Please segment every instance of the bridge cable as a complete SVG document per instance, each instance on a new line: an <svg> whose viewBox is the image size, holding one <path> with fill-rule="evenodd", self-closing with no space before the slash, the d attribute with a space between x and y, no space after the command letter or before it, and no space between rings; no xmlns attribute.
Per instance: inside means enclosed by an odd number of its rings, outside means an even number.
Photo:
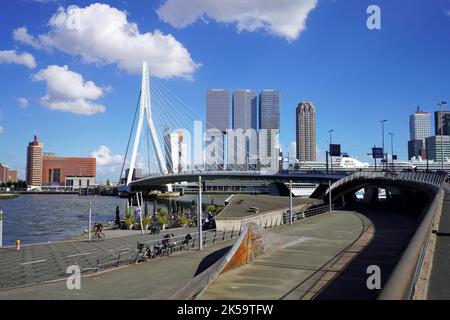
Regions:
<svg viewBox="0 0 450 320"><path fill-rule="evenodd" d="M122 178L122 176L126 161L129 148L129 147L134 129L135 122L138 110L140 105L140 101L142 92L140 91L138 100L135 111L131 128L129 137L125 154L123 162L119 179L119 185Z"/></svg>

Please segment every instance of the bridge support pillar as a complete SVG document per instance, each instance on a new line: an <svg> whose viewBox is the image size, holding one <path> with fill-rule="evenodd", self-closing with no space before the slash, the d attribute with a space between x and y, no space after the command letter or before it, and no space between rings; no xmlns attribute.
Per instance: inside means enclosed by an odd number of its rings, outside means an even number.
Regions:
<svg viewBox="0 0 450 320"><path fill-rule="evenodd" d="M374 187L366 187L365 190L363 202L365 204L373 204L377 202L378 202L378 188Z"/></svg>

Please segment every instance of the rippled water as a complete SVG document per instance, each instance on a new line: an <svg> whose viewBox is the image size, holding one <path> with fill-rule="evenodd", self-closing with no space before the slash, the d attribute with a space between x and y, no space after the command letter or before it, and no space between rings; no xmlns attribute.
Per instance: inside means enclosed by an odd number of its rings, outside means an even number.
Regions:
<svg viewBox="0 0 450 320"><path fill-rule="evenodd" d="M114 221L115 217L115 207L119 205L122 219L123 217L127 200L116 197L100 196L92 197L73 195L26 195L24 194L15 199L5 200L0 200L0 210L3 210L4 215L3 222L3 245L13 245L17 239L20 239L22 244L38 243L51 241L62 240L79 235L88 229L89 206L89 202L92 202L92 223ZM202 201L206 204L210 203L212 198L214 203L218 204L222 204L227 197L223 196L205 196ZM177 199L181 201L190 201L197 198L193 195L188 195ZM167 207L167 202L162 202L158 201L157 208L163 207ZM153 213L153 201L148 202L149 213Z"/></svg>

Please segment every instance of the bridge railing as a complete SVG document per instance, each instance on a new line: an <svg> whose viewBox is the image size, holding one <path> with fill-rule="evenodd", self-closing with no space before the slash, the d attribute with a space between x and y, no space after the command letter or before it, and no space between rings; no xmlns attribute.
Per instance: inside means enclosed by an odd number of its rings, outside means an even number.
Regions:
<svg viewBox="0 0 450 320"><path fill-rule="evenodd" d="M119 249L114 256L109 253L103 256L98 256L95 264L81 265L75 261L73 262L79 266L83 273L96 272L105 269L117 267L135 262L138 258L137 253L137 247L135 248ZM233 227L229 230L219 230L215 229L205 230L202 233L202 245L207 246L233 239L238 239L243 229L242 225L238 228ZM171 238L171 243L174 244L174 252L185 250L198 249L198 231L175 236ZM293 214L293 222L299 221L312 216L329 212L331 206L327 205L311 208L299 213ZM275 220L259 225L266 229L274 228L282 224L288 224L290 216L288 211L283 214L283 221L277 221ZM152 247L161 243L163 239L138 242L146 246ZM191 236L189 244L182 244L188 234ZM335 209L333 204L332 209Z"/></svg>
<svg viewBox="0 0 450 320"><path fill-rule="evenodd" d="M331 191L351 181L362 179L375 179L392 180L413 182L432 186L436 188L440 188L447 178L446 174L442 173L411 172L356 172L341 179L331 185Z"/></svg>
<svg viewBox="0 0 450 320"><path fill-rule="evenodd" d="M444 194L444 186L441 187L434 198L432 202L429 206L419 226L390 276L387 282L379 295L378 299L383 300L395 300L412 299L419 276L423 261L433 229L438 211L442 206ZM438 179L432 183L438 183L442 180Z"/></svg>

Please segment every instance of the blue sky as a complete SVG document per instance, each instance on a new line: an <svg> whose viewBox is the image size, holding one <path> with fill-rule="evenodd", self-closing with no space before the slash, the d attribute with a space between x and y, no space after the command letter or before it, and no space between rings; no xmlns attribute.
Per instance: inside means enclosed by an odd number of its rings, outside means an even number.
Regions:
<svg viewBox="0 0 450 320"><path fill-rule="evenodd" d="M281 147L295 140L295 108L301 100L312 100L317 107L317 148L322 151L326 149L329 129L334 129L333 142L342 143L342 149L360 160L369 161L366 154L374 144L381 144L380 120L387 119L386 132L394 132L394 147L401 159L406 159L409 135L408 116L419 106L426 111L434 112L436 102L450 99L450 0L423 1L389 0L334 0L248 1L245 7L236 6L239 1L195 0L191 1L165 0L107 1L103 2L81 1L22 0L0 2L0 161L18 169L23 179L26 159L26 147L36 129L45 149L64 156L90 156L95 150L100 157L98 177L117 180L117 169L125 150L140 83L139 68L141 55L150 57L151 70L168 89L203 116L206 90L210 88L249 88L258 92L266 88L281 90ZM89 33L79 37L66 27L70 4L78 6ZM381 30L368 30L366 9L371 3L381 7ZM139 31L124 31L115 38L104 38L102 31L122 23L124 18L127 27L137 27ZM110 14L118 20L107 19L107 27L101 17Z"/></svg>

